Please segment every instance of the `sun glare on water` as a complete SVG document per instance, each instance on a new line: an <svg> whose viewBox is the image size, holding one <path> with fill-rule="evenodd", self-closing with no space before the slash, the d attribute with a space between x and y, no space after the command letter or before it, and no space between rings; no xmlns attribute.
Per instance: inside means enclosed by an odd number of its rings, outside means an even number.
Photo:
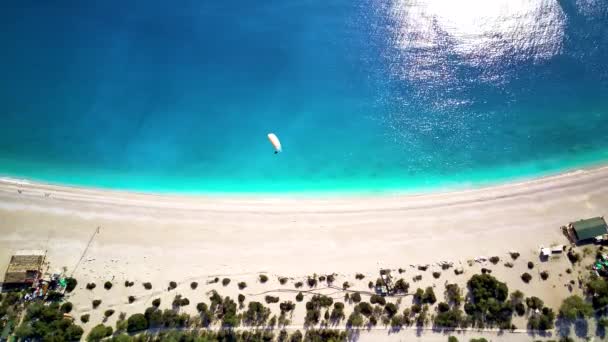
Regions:
<svg viewBox="0 0 608 342"><path fill-rule="evenodd" d="M518 60L527 59L547 59L561 52L564 37L565 15L557 1L498 0L494 1L474 0L453 1L431 0L396 0L392 5L390 12L393 19L393 47L416 58L415 68L402 69L405 77L431 77L437 73L422 72L428 70L425 66L436 66L436 61L429 60L423 51L432 51L439 60L453 56L472 66L482 67L510 59Z"/></svg>

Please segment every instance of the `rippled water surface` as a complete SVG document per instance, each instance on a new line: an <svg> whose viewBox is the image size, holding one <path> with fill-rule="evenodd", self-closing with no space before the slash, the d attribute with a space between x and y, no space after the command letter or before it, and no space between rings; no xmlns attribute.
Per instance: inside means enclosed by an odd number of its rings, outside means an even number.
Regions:
<svg viewBox="0 0 608 342"><path fill-rule="evenodd" d="M151 191L192 192L360 191L428 189L476 185L547 174L608 160L608 4L605 0L553 1L497 0L287 1L186 1L174 6L165 1L125 2L110 0L97 3L65 1L51 2L25 1L5 5L0 13L0 40L4 43L0 59L0 118L0 174L61 183ZM275 132L282 140L284 153L274 156L265 134Z"/></svg>

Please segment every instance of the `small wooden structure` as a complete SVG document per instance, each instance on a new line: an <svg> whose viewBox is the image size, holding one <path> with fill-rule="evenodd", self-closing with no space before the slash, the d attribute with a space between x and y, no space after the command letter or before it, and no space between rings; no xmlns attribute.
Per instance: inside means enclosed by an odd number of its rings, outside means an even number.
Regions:
<svg viewBox="0 0 608 342"><path fill-rule="evenodd" d="M600 242L606 239L606 235L608 234L608 227L603 217L595 217L588 219L581 220L569 223L569 229L573 232L576 239L576 244L591 242L595 241Z"/></svg>
<svg viewBox="0 0 608 342"><path fill-rule="evenodd" d="M18 251L12 256L5 274L3 288L31 286L42 276L42 268L45 260L46 252L37 250L25 250L23 251Z"/></svg>

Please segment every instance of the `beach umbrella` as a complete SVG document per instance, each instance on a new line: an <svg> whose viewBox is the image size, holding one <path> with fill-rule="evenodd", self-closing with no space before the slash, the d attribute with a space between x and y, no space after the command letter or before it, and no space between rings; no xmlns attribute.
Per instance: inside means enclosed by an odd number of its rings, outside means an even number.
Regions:
<svg viewBox="0 0 608 342"><path fill-rule="evenodd" d="M270 133L267 135L268 139L274 148L275 150L274 154L275 153L276 154L283 151L282 150L281 143L277 136L273 133Z"/></svg>

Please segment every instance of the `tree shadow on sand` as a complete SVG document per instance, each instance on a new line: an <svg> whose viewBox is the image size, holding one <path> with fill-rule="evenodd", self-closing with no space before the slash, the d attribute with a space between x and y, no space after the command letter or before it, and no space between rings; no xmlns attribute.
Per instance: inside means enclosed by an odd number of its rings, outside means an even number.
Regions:
<svg viewBox="0 0 608 342"><path fill-rule="evenodd" d="M571 334L572 326L574 329L574 333L577 337L582 338L586 338L589 334L589 324L587 320L583 319L578 319L574 321L558 318L555 323L556 331L559 336L568 336Z"/></svg>

